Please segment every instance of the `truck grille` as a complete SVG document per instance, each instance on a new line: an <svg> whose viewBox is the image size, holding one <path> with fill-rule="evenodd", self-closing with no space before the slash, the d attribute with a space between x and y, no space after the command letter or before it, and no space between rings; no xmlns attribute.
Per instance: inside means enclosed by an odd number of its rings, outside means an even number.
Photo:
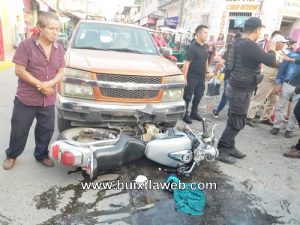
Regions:
<svg viewBox="0 0 300 225"><path fill-rule="evenodd" d="M105 88L100 88L101 94L102 96L116 98L138 99L148 99L155 98L159 94L159 90L127 90L123 89ZM105 74L97 74L97 79L101 81L114 82L124 83L131 82L129 83L149 84L161 84L162 82L162 77L132 76L125 75Z"/></svg>

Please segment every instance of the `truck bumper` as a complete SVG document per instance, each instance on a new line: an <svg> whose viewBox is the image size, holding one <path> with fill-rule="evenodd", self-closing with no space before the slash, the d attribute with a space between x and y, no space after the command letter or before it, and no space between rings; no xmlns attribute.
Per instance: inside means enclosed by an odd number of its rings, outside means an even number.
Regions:
<svg viewBox="0 0 300 225"><path fill-rule="evenodd" d="M57 105L58 117L65 120L70 120L73 126L89 125L93 125L95 126L108 123L112 124L125 123L135 123L138 121L149 123L163 123L174 122L183 118L185 111L185 105L184 101L146 104L130 103L117 103L97 102L90 100L84 100L82 99L59 96Z"/></svg>

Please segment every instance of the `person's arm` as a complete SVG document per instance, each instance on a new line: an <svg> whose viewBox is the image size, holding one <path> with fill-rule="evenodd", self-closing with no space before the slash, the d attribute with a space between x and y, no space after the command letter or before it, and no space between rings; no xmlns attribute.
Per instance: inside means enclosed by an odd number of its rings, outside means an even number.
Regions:
<svg viewBox="0 0 300 225"><path fill-rule="evenodd" d="M188 72L190 65L190 64L193 60L195 53L194 54L194 49L193 47L189 47L189 48L186 54L186 58L183 68L183 73L185 81L185 85L187 85L188 84L187 79Z"/></svg>
<svg viewBox="0 0 300 225"><path fill-rule="evenodd" d="M289 62L285 61L283 61L280 65L276 78L275 82L277 86L278 85L281 85L283 83L284 79L285 72L288 66Z"/></svg>
<svg viewBox="0 0 300 225"><path fill-rule="evenodd" d="M221 58L216 66L214 70L214 74L216 74L220 71L223 66L225 62L226 61L222 58Z"/></svg>
<svg viewBox="0 0 300 225"><path fill-rule="evenodd" d="M274 46L271 47L268 53L264 52L256 43L252 42L249 41L245 46L244 51L245 56L246 56L252 59L258 63L259 64L264 64L267 66L272 67L276 67L276 54L274 50Z"/></svg>
<svg viewBox="0 0 300 225"><path fill-rule="evenodd" d="M37 79L27 71L25 66L17 64L16 64L15 68L15 72L16 76L17 76L23 81L29 85L33 87L37 87L36 86L41 84L42 83L41 81Z"/></svg>
<svg viewBox="0 0 300 225"><path fill-rule="evenodd" d="M187 74L189 69L190 63L189 61L185 61L183 68L183 72L184 78L185 86L187 86Z"/></svg>
<svg viewBox="0 0 300 225"><path fill-rule="evenodd" d="M284 80L284 78L285 72L287 68L289 63L286 61L284 61L280 64L279 69L276 77L275 84L276 84L275 89L275 94L278 95L280 94L282 88L282 84Z"/></svg>

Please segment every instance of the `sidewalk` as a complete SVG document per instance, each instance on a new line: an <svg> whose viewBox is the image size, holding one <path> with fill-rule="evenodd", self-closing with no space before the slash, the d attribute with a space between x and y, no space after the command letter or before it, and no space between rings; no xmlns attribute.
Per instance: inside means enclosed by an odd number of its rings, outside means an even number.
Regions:
<svg viewBox="0 0 300 225"><path fill-rule="evenodd" d="M3 70L5 70L13 66L14 64L12 63L12 59L15 51L13 48L12 50L8 50L5 54L5 59L4 61L0 61L0 71Z"/></svg>

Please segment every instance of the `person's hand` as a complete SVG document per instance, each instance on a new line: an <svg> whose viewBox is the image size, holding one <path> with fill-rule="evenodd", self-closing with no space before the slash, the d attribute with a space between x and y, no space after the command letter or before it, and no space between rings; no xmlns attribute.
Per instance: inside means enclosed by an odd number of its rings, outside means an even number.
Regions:
<svg viewBox="0 0 300 225"><path fill-rule="evenodd" d="M280 85L276 85L275 88L275 93L276 95L280 95L282 88L282 86Z"/></svg>
<svg viewBox="0 0 300 225"><path fill-rule="evenodd" d="M38 91L45 90L49 88L52 88L53 84L51 81L47 81L43 82L38 85L37 86Z"/></svg>
<svg viewBox="0 0 300 225"><path fill-rule="evenodd" d="M54 95L54 89L50 87L50 88L41 89L40 92L46 96L50 96Z"/></svg>
<svg viewBox="0 0 300 225"><path fill-rule="evenodd" d="M189 85L188 84L187 78L185 78L184 81L185 86Z"/></svg>

